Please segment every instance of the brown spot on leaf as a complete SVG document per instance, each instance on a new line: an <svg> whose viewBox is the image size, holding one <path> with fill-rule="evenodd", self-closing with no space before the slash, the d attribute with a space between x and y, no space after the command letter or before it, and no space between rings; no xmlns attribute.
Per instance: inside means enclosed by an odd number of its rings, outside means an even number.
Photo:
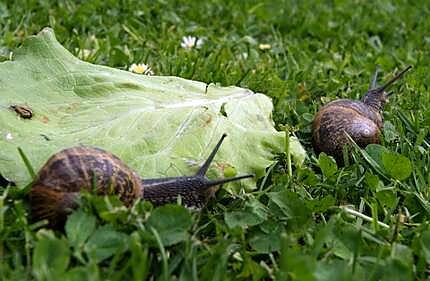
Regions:
<svg viewBox="0 0 430 281"><path fill-rule="evenodd" d="M212 116L209 116L209 117L205 122L206 125L209 125L210 124L212 120Z"/></svg>
<svg viewBox="0 0 430 281"><path fill-rule="evenodd" d="M44 124L47 124L49 122L49 118L47 116L43 116L41 120Z"/></svg>

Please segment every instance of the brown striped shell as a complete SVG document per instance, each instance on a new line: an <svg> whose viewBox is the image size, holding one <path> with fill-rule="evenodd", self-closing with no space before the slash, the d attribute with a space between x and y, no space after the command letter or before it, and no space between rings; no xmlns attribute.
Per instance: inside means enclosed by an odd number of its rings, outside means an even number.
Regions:
<svg viewBox="0 0 430 281"><path fill-rule="evenodd" d="M48 219L51 226L64 224L65 214L77 206L76 200L80 190L84 188L91 192L93 187L97 188L94 193L102 195L115 194L128 206L137 198L141 197L143 192L141 180L137 174L115 155L101 149L81 146L69 148L62 150L51 157L40 170L34 182L29 195L32 209L32 216L36 219Z"/></svg>
<svg viewBox="0 0 430 281"><path fill-rule="evenodd" d="M383 119L382 110L388 98L392 93L387 94L385 90L413 67L408 66L397 74L382 86L376 87L379 68L376 69L367 92L360 101L342 99L333 101L322 107L313 120L312 129L312 142L314 150L317 155L321 152L333 156L338 164L343 165L344 159L343 153L344 147L350 143L348 136L359 146L363 148L372 143L380 143L381 131L383 127Z"/></svg>
<svg viewBox="0 0 430 281"><path fill-rule="evenodd" d="M334 157L339 164L343 164L343 148L349 141L347 134L361 147L365 148L368 144L375 143L380 143L380 138L383 121L381 113L377 111L360 101L346 100L336 100L322 107L315 117L312 126L312 142L314 149L317 154L323 152Z"/></svg>

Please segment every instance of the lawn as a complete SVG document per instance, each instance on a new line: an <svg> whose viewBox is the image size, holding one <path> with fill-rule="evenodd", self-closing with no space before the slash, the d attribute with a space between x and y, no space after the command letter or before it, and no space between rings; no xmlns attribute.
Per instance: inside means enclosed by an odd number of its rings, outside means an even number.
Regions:
<svg viewBox="0 0 430 281"><path fill-rule="evenodd" d="M89 1L7 0L0 2L0 59L5 62L24 40L48 26L54 30L59 42L77 57L88 62L126 70L133 64L145 63L155 75L173 76L226 86L234 85L270 96L274 104L273 119L278 130L288 129L305 147L308 156L303 165L294 165L289 169L287 153L277 155L275 164L267 168L255 190L233 194L221 190L200 213L177 205L156 208L142 201L131 209L124 208L118 200L84 195L81 209L70 215L64 232L54 232L29 222L27 197L10 189L0 189L0 280L355 280L427 280L430 276L430 201L430 104L428 63L430 56L430 2L398 0L394 1L253 1L183 1L93 0ZM314 155L311 144L311 123L314 115L323 104L338 98L358 99L367 91L371 77L377 65L381 68L380 85L409 64L414 68L391 88L395 93L383 111L385 121L382 145L354 151L350 164L339 168L330 157ZM185 48L180 44L185 36L195 36L203 44Z"/></svg>

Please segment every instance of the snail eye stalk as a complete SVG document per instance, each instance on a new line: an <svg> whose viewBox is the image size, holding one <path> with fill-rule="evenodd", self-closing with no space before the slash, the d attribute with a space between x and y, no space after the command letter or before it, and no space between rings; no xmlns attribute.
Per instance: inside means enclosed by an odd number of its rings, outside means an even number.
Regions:
<svg viewBox="0 0 430 281"><path fill-rule="evenodd" d="M411 69L412 69L412 66L410 65L396 75L390 80L385 84L377 89L378 92L382 92L383 91L396 81L402 77L405 73Z"/></svg>

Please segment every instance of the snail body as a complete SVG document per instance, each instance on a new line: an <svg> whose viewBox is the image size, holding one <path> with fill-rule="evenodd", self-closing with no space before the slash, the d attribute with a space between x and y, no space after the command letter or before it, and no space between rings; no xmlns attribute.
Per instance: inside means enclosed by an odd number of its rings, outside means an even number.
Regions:
<svg viewBox="0 0 430 281"><path fill-rule="evenodd" d="M390 95L385 92L385 89L402 76L402 75L412 67L409 66L394 77L384 85L380 87L376 87L376 83L378 72L377 70L374 75L368 91L361 100L356 100L342 99L333 101L322 107L315 117L312 124L312 143L314 150L317 155L321 152L333 156L338 164L343 165L344 156L343 155L344 146L350 143L349 137L359 146L363 148L369 144L381 142L381 134L383 127L383 109Z"/></svg>
<svg viewBox="0 0 430 281"><path fill-rule="evenodd" d="M154 179L143 179L120 159L111 153L99 148L87 147L82 146L69 148L59 151L50 158L39 171L33 183L29 194L32 216L34 220L47 219L50 227L55 228L62 227L70 211L78 207L77 201L81 188L100 195L117 195L124 205L129 206L139 198L150 201L155 205L175 202L180 195L185 206L200 207L205 203L210 188L221 184L254 176L248 175L212 180L207 179L205 175L222 142L226 135L224 134L203 165L195 175Z"/></svg>

